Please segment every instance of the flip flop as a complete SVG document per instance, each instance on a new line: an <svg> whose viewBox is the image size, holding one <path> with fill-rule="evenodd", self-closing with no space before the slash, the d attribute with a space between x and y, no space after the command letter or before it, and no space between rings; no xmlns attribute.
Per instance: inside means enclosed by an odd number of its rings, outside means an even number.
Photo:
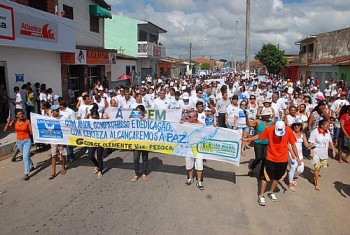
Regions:
<svg viewBox="0 0 350 235"><path fill-rule="evenodd" d="M297 182L293 180L291 183L293 186L297 186Z"/></svg>
<svg viewBox="0 0 350 235"><path fill-rule="evenodd" d="M63 175L66 174L66 170L61 170L61 174Z"/></svg>
<svg viewBox="0 0 350 235"><path fill-rule="evenodd" d="M288 187L290 191L295 192L295 188L292 184L292 186L288 186Z"/></svg>
<svg viewBox="0 0 350 235"><path fill-rule="evenodd" d="M51 180L54 179L56 175L50 175L51 176L47 179Z"/></svg>
<svg viewBox="0 0 350 235"><path fill-rule="evenodd" d="M145 181L148 179L146 175L142 175L142 180Z"/></svg>
<svg viewBox="0 0 350 235"><path fill-rule="evenodd" d="M132 182L136 182L139 178L139 176L134 176L132 180Z"/></svg>

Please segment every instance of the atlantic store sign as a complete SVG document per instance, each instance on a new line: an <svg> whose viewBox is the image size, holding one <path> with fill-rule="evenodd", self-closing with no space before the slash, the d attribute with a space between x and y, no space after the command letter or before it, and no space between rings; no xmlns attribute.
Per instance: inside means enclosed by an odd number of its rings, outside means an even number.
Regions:
<svg viewBox="0 0 350 235"><path fill-rule="evenodd" d="M4 45L27 48L40 49L64 52L75 52L76 39L76 34L74 28L74 24L71 20L21 5L8 1L0 0L0 45Z"/></svg>

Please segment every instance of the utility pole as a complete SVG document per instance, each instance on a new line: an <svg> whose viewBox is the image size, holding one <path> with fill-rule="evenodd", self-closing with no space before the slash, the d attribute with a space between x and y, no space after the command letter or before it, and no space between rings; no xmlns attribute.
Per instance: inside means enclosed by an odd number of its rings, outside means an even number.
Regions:
<svg viewBox="0 0 350 235"><path fill-rule="evenodd" d="M248 79L250 75L249 73L250 71L249 63L250 61L250 0L246 0L246 30L245 47L245 75L246 79Z"/></svg>
<svg viewBox="0 0 350 235"><path fill-rule="evenodd" d="M191 63L192 57L192 44L190 41L190 57L189 61L190 59L189 64L189 71L190 71L189 75L192 75L192 61Z"/></svg>

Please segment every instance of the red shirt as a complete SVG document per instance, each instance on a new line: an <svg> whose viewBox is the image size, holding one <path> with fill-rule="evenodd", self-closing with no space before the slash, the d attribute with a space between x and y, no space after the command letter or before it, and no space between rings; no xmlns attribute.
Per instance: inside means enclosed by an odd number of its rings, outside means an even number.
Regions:
<svg viewBox="0 0 350 235"><path fill-rule="evenodd" d="M340 117L340 120L344 120L344 128L348 136L349 134L350 136L350 116L346 113L344 114Z"/></svg>
<svg viewBox="0 0 350 235"><path fill-rule="evenodd" d="M286 126L286 133L285 135L281 137L277 137L274 132L275 130L275 125L274 125L265 129L263 132L259 134L259 138L262 140L268 139L267 160L274 162L288 162L288 143L293 144L297 143L296 142L296 138L292 131L291 127Z"/></svg>

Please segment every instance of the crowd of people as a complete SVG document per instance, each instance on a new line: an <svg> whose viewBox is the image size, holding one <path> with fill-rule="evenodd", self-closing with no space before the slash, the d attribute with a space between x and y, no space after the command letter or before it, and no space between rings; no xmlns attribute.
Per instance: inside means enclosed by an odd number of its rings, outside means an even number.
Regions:
<svg viewBox="0 0 350 235"><path fill-rule="evenodd" d="M321 90L319 80L311 77L305 80L290 81L286 79L275 77L255 77L246 78L242 75L222 74L214 76L197 76L174 79L145 79L140 85L118 86L112 89L97 80L92 90L81 93L74 107L69 107L63 98L53 95L53 91L44 84L35 84L33 89L30 84L14 88L16 97L10 100L16 107L15 119L8 118L4 131L13 126L17 132L17 144L23 156L25 179L29 179L33 165L29 155L31 140L30 112L35 112L55 118L72 119L110 119L109 110L111 106L126 109L137 109L140 113L140 118L147 118L146 109L182 109L182 118L178 121L237 130L242 134L241 156L245 156L247 147L254 146L255 157L249 166L248 175L254 175L254 171L260 163L258 177L262 182L258 197L259 205L265 205L265 192L267 183L272 182L271 190L266 195L273 201L277 200L274 189L281 180L285 180L290 190L295 192L297 184L296 176L302 173L304 168L304 157L310 158L314 169L314 185L316 190L320 190L319 170L328 166L328 149L331 148L332 156L340 162L350 162L350 142L350 87L346 88L344 81L337 82L326 81L325 88ZM56 178L56 158L61 157L62 167L61 174L66 173L66 161L71 162L75 160L73 146L51 145L52 171L49 179ZM185 185L191 185L194 181L194 171L196 169L197 187L203 191L203 159L186 158L187 181ZM135 175L132 179L133 183L140 178L147 181L148 151L133 151ZM95 167L94 171L100 179L103 175L103 154L105 150L100 147L87 148L86 152Z"/></svg>

